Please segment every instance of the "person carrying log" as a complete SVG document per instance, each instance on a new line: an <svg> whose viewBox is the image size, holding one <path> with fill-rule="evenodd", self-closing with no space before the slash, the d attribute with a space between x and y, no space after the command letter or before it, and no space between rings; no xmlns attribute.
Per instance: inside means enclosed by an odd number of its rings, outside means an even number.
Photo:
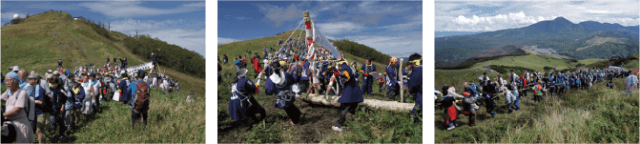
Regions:
<svg viewBox="0 0 640 144"><path fill-rule="evenodd" d="M364 101L363 97L363 93L355 80L355 76L356 74L354 70L349 66L345 60L340 60L337 64L340 68L340 77L342 77L343 81L344 88L340 98L339 98L337 102L340 103L340 115L339 119L335 123L337 124L331 128L336 131L342 131L341 125L342 126L346 120L346 113L350 113L355 115L355 111L359 103Z"/></svg>

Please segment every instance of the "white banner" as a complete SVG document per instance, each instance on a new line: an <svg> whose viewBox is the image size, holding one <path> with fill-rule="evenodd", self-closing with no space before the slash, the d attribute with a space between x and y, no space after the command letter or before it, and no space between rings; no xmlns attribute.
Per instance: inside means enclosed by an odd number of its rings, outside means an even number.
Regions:
<svg viewBox="0 0 640 144"><path fill-rule="evenodd" d="M623 68L622 67L610 66L608 67L611 69L615 69L622 70Z"/></svg>
<svg viewBox="0 0 640 144"><path fill-rule="evenodd" d="M153 68L153 64L152 62L148 62L148 63L143 64L127 68L126 71L129 72L135 72L139 70L146 70L151 69Z"/></svg>
<svg viewBox="0 0 640 144"><path fill-rule="evenodd" d="M337 48L336 48L332 45L330 41L328 41L326 37L319 32L316 28L314 23L312 23L313 33L313 39L314 43L324 47L324 48L329 50L335 58L339 58L340 56L340 52L338 52Z"/></svg>

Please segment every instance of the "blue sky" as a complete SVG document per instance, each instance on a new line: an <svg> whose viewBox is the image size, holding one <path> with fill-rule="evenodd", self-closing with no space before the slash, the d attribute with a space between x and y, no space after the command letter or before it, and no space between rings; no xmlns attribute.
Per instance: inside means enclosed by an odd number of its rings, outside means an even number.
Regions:
<svg viewBox="0 0 640 144"><path fill-rule="evenodd" d="M322 34L332 39L348 39L372 47L383 53L393 56L407 56L414 52L422 53L422 2L361 2L357 1L341 2L271 2L244 2L218 1L218 44L224 44L229 42L246 40L272 36L282 32L295 29L303 18L303 11L308 10L312 19Z"/></svg>
<svg viewBox="0 0 640 144"><path fill-rule="evenodd" d="M525 27L538 22L546 20L552 20L557 17L561 16L576 24L585 21L596 21L602 23L617 23L626 26L636 26L640 24L639 11L639 0L623 1L606 1L602 0L598 1L449 1L439 0L435 2L435 27L436 37L451 35L459 35L471 32L496 31L496 30L518 28Z"/></svg>
<svg viewBox="0 0 640 144"><path fill-rule="evenodd" d="M147 34L154 38L157 38L168 43L177 45L205 56L205 1L114 1L110 2L88 1L54 2L56 1L35 2L33 1L2 1L1 18L2 23L9 22L13 17L15 13L25 18L26 14L31 14L41 13L52 9L70 13L73 17L81 16L87 19L95 21L102 21L106 16L106 21L111 21L111 26L113 31L118 31L127 34L135 34L137 29L139 34Z"/></svg>

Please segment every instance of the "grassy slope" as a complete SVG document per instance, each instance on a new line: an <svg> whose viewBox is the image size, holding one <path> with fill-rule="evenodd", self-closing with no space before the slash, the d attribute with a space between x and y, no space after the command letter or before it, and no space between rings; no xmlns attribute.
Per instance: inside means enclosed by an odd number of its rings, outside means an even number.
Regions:
<svg viewBox="0 0 640 144"><path fill-rule="evenodd" d="M294 142L298 143L303 142L359 142L363 143L372 142L421 142L422 128L421 124L413 124L408 113L404 112L389 112L367 108L360 108L355 116L348 115L347 128L342 132L336 132L331 129L338 117L338 111L336 108L323 106L311 105L298 99L294 104L303 112L304 117L300 126L292 126L288 123L289 119L284 111L273 107L274 96L268 96L264 94L264 79L261 83L260 94L254 95L262 107L266 108L267 115L267 119L258 124L250 125L247 120L241 123L230 120L228 110L229 95L231 82L235 76L235 65L232 64L233 58L241 54L245 54L247 49L258 53L262 57L262 52L263 42L271 43L275 43L280 39L286 39L290 32L284 34L262 38L220 45L218 51L219 55L226 54L229 56L231 62L226 65L222 64L223 69L222 74L224 82L218 86L218 142L226 143L233 142ZM380 99L387 100L382 93L378 92L378 84L374 84L372 94L374 99ZM379 72L383 72L385 65L374 62L377 66ZM364 62L363 58L355 57L357 61L360 65ZM346 53L345 55L350 61L354 58L351 54ZM248 76L255 76L254 70L250 70ZM413 102L409 100L412 96L405 96L405 101ZM249 63L248 67L254 66Z"/></svg>
<svg viewBox="0 0 640 144"><path fill-rule="evenodd" d="M521 97L520 103L521 109L508 115L504 100L498 101L498 106L496 110L498 114L495 119L489 119L483 107L477 118L477 127L468 127L468 116L460 115L458 120L459 126L451 131L447 131L443 121L443 109L437 109L435 114L436 136L436 142L449 143L453 142L508 143L638 143L638 112L638 91L632 92L629 97L624 95L623 79L614 80L615 90L606 89L603 82L588 90L573 91L558 98L545 96L543 103L535 104L530 94L526 97Z"/></svg>
<svg viewBox="0 0 640 144"><path fill-rule="evenodd" d="M57 65L57 59L61 58L64 62L63 66L71 69L76 67L81 64L85 65L92 62L97 65L102 66L106 58L123 57L128 57L129 66L139 65L150 61L145 58L141 58L133 54L129 51L118 41L112 41L100 36L96 33L88 26L80 22L74 21L69 21L66 17L72 17L66 13L46 12L47 13L37 14L32 16L20 24L2 27L2 65L7 66L12 66L16 65L39 73L43 73L48 69L54 69ZM200 95L204 95L204 80L180 73L167 68L167 74L171 77L175 78L180 81L182 85ZM114 35L121 37L126 36L114 31ZM4 74L9 69L0 69ZM58 45L59 41L63 45ZM159 67L164 70L163 66Z"/></svg>
<svg viewBox="0 0 640 144"><path fill-rule="evenodd" d="M458 121L461 126L451 131L447 131L442 120L443 110L437 109L435 114L436 134L436 142L450 143L455 142L521 143L525 142L558 143L577 142L581 143L598 142L623 142L638 143L638 137L638 122L638 97L624 96L622 79L614 80L615 90L604 89L604 84L597 85L598 89L575 91L557 100L547 101L542 104L533 104L531 93L526 97L522 98L520 104L522 109L511 114L507 115L504 100L498 101L498 107L496 111L499 115L494 119L487 119L484 106L477 118L478 126L472 127L466 126L469 118L461 114ZM456 87L458 93L463 93L462 82L472 80L476 82L478 77L486 70L481 66L496 64L511 66L517 66L542 71L544 66L555 66L557 70L569 67L574 67L576 63L568 64L551 56L531 54L526 56L508 57L476 64L472 68L456 70L446 70L436 69L436 88L440 88L445 83ZM606 63L606 60L592 59L578 60L582 64L587 65L599 63ZM638 61L630 61L624 68L632 69L638 68ZM494 72L487 74L491 77L495 77L498 73ZM631 96L637 96L639 92L635 91ZM507 79L507 75L503 74L502 78Z"/></svg>
<svg viewBox="0 0 640 144"><path fill-rule="evenodd" d="M128 57L128 61L131 66L148 62L148 60L140 58L132 54L124 48L119 41L112 41L100 36L87 25L80 22L70 20L71 16L67 13L49 12L34 15L26 19L23 23L2 27L2 65L6 66L1 69L3 73L6 73L7 67L17 65L30 71L35 71L42 74L48 69L53 69L57 67L57 59L61 58L64 62L63 66L71 69L81 64L85 65L93 62L97 65L103 65L106 58L123 57ZM186 117L191 115L179 115L187 118L198 120L192 124L197 126L197 129L193 129L189 131L167 131L167 134L174 134L175 136L152 135L149 139L164 139L168 142L181 142L177 139L179 134L187 132L195 132L189 133L197 137L195 138L186 138L181 140L192 142L204 142L204 134L198 134L200 132L204 133L204 109L192 111L196 114L202 114L195 117ZM197 99L204 100L205 89L204 86L205 80L197 78L168 69L167 70L167 75L178 80L183 91L193 90ZM113 142L144 142L131 139L131 141L109 139ZM96 133L96 135L82 135L80 136L93 137L108 133ZM130 113L128 117L122 117L124 121L130 121ZM125 129L127 125L116 125L121 127L118 129ZM160 95L159 98L166 97L170 97L170 95ZM123 37L121 33L114 32L114 34ZM176 108L170 112L180 112ZM180 127L189 125L183 124L175 126ZM79 136L79 140L86 139ZM96 142L109 142L107 141L93 141ZM163 66L159 67L164 70ZM184 97L180 100L184 101ZM204 105L203 101L200 105ZM58 45L59 42L63 44ZM95 127L88 127L92 129Z"/></svg>

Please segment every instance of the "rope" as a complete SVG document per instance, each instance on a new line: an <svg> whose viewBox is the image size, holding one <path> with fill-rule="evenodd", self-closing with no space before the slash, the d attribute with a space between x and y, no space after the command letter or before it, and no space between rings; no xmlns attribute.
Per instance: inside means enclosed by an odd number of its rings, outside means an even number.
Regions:
<svg viewBox="0 0 640 144"><path fill-rule="evenodd" d="M288 36L286 40L282 46L281 45L279 51L281 51L284 45L288 42L290 37L293 36L293 35L295 32L296 31L292 32L290 36ZM299 22L301 23L293 30L297 30L298 29L300 25L302 25L304 21Z"/></svg>

